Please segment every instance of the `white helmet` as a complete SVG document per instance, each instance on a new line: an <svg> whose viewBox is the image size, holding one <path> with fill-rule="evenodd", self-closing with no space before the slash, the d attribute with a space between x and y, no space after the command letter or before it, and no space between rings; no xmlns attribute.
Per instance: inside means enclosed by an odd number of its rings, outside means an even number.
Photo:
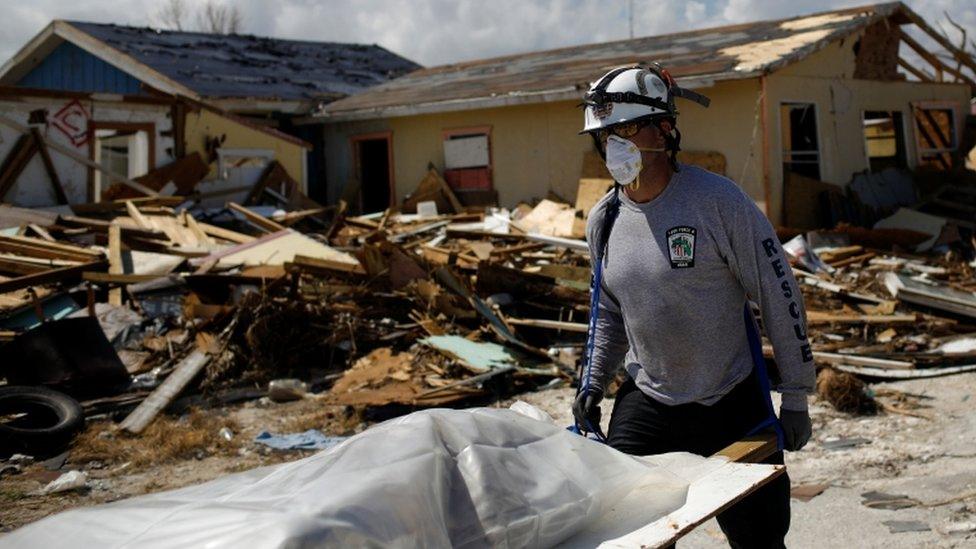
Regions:
<svg viewBox="0 0 976 549"><path fill-rule="evenodd" d="M711 103L709 99L695 92L678 87L669 73L656 64L645 66L630 66L613 69L594 83L584 97L585 119L584 129L579 133L588 133L615 125L642 119L675 118L678 113L674 103L674 97L682 97L696 102L706 107Z"/></svg>

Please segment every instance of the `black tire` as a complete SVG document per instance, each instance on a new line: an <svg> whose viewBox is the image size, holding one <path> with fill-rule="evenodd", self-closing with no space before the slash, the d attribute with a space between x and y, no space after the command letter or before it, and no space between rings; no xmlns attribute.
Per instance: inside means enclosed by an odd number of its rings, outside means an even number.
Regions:
<svg viewBox="0 0 976 549"><path fill-rule="evenodd" d="M58 454L67 448L74 436L84 424L83 410L78 402L66 394L42 387L12 386L0 387L0 455L20 453L37 457L46 457Z"/></svg>

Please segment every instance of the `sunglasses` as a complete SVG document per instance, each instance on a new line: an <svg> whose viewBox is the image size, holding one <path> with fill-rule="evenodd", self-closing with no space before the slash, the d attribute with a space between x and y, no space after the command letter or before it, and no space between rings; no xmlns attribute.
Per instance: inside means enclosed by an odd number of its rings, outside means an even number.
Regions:
<svg viewBox="0 0 976 549"><path fill-rule="evenodd" d="M612 134L625 139L632 137L638 133L646 126L650 124L645 121L635 121L637 122L632 122L615 125L605 129L597 130L595 133L598 139L602 142L606 142L610 135Z"/></svg>

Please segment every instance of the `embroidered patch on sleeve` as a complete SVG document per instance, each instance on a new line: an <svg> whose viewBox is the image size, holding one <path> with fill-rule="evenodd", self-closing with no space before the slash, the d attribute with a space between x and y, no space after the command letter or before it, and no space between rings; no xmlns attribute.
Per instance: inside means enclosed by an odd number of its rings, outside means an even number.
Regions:
<svg viewBox="0 0 976 549"><path fill-rule="evenodd" d="M694 260L696 237L696 228L685 226L678 226L670 229L666 232L669 255L672 268L687 268L694 267Z"/></svg>

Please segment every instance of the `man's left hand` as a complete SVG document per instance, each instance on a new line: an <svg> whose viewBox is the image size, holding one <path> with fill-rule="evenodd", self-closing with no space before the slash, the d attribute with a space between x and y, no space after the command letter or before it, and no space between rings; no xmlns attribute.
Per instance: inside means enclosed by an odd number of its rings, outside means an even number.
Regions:
<svg viewBox="0 0 976 549"><path fill-rule="evenodd" d="M797 451L803 448L809 440L812 434L812 423L808 411L797 411L785 409L780 409L780 421L784 435L784 449L788 451Z"/></svg>

